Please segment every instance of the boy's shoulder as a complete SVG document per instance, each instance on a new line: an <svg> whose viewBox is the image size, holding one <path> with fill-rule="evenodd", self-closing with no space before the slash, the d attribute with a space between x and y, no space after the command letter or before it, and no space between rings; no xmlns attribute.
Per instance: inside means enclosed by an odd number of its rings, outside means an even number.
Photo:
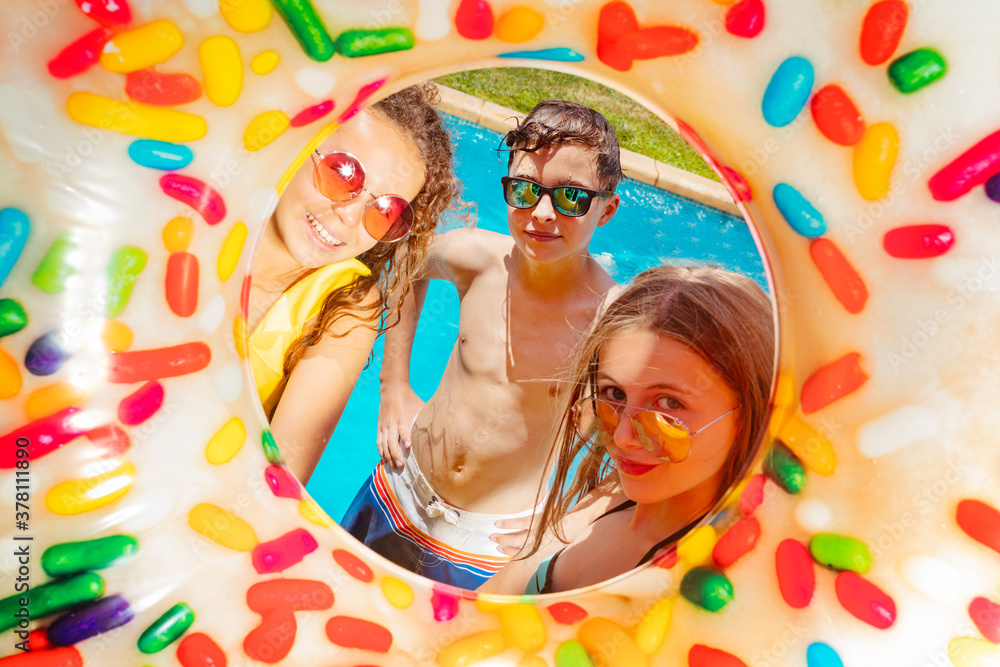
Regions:
<svg viewBox="0 0 1000 667"><path fill-rule="evenodd" d="M492 269L503 266L502 260L512 250L513 242L510 236L486 230L474 228L462 228L443 233L435 243L433 253L443 264L447 273L447 278L456 281L461 278L467 280Z"/></svg>

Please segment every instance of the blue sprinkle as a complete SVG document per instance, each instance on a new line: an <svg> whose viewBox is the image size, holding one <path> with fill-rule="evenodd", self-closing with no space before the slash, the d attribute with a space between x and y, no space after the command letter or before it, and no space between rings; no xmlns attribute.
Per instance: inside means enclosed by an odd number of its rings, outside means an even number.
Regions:
<svg viewBox="0 0 1000 667"><path fill-rule="evenodd" d="M0 211L0 284L2 284L20 256L26 243L29 234L30 224L28 217L23 211L15 208L5 208Z"/></svg>
<svg viewBox="0 0 1000 667"><path fill-rule="evenodd" d="M843 667L843 662L835 650L825 643L819 642L815 642L810 645L807 650L807 667Z"/></svg>
<svg viewBox="0 0 1000 667"><path fill-rule="evenodd" d="M583 55L570 48L562 47L530 51L521 51L502 53L497 57L506 58L513 58L552 61L569 62L580 62L585 59Z"/></svg>
<svg viewBox="0 0 1000 667"><path fill-rule="evenodd" d="M784 183L779 183L774 187L773 198L776 205L782 215L793 229L799 234L808 238L818 237L825 233L827 229L822 214L792 186Z"/></svg>
<svg viewBox="0 0 1000 667"><path fill-rule="evenodd" d="M766 122L775 127L782 127L792 122L808 101L814 81L814 73L812 65L804 58L794 56L785 60L774 73L765 91L762 104L762 110Z"/></svg>
<svg viewBox="0 0 1000 667"><path fill-rule="evenodd" d="M70 646L130 622L134 618L134 613L126 599L116 593L76 608L53 621L47 630L47 638L54 646Z"/></svg>
<svg viewBox="0 0 1000 667"><path fill-rule="evenodd" d="M133 161L142 166L150 168L171 171L186 167L193 159L193 151L186 146L162 141L143 139L132 142L128 149L129 155Z"/></svg>
<svg viewBox="0 0 1000 667"><path fill-rule="evenodd" d="M988 179L985 184L985 190L988 197L995 202L1000 202L1000 173L998 173ZM0 281L2 281L2 277L0 277Z"/></svg>
<svg viewBox="0 0 1000 667"><path fill-rule="evenodd" d="M51 331L36 339L26 352L24 365L29 372L37 376L47 376L56 373L71 355L63 346L60 341L61 337L59 331Z"/></svg>

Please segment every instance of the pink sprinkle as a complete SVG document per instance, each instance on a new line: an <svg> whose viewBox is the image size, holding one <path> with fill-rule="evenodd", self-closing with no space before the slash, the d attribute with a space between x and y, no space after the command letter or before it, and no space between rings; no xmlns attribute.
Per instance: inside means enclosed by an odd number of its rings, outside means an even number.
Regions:
<svg viewBox="0 0 1000 667"><path fill-rule="evenodd" d="M317 549L318 544L314 537L306 530L300 528L291 531L274 540L258 544L252 551L252 565L259 574L268 574L282 571L298 563L307 555Z"/></svg>
<svg viewBox="0 0 1000 667"><path fill-rule="evenodd" d="M275 496L286 498L301 499L301 487L299 483L290 472L286 468L271 464L265 470L265 480Z"/></svg>
<svg viewBox="0 0 1000 667"><path fill-rule="evenodd" d="M106 28L120 28L127 27L131 22L132 18L129 3L125 0L74 0L83 13Z"/></svg>
<svg viewBox="0 0 1000 667"><path fill-rule="evenodd" d="M211 225L219 224L225 217L226 213L226 207L220 194L202 181L192 177L174 173L161 176L160 183L161 188L165 194L193 208Z"/></svg>
<svg viewBox="0 0 1000 667"><path fill-rule="evenodd" d="M766 481L766 476L759 474L752 477L744 488L739 501L740 510L744 516L751 516L762 503L765 497L764 488Z"/></svg>
<svg viewBox="0 0 1000 667"><path fill-rule="evenodd" d="M375 93L388 79L381 79L365 85L358 92L354 100L344 113L338 119L338 123L344 123L356 114L362 107L365 101Z"/></svg>
<svg viewBox="0 0 1000 667"><path fill-rule="evenodd" d="M447 587L439 586L434 586L431 600L435 621L444 622L452 620L458 613L460 596L453 594Z"/></svg>
<svg viewBox="0 0 1000 667"><path fill-rule="evenodd" d="M327 100L318 104L309 107L296 114L290 121L291 127L301 127L312 123L330 113L335 107L333 100Z"/></svg>
<svg viewBox="0 0 1000 667"><path fill-rule="evenodd" d="M86 70L98 62L104 46L111 37L111 32L102 28L98 28L87 33L61 50L47 65L49 73L54 77L61 79L69 78Z"/></svg>
<svg viewBox="0 0 1000 667"><path fill-rule="evenodd" d="M756 37L764 27L765 19L765 8L762 0L741 0L728 10L725 17L726 30L734 35L746 38Z"/></svg>
<svg viewBox="0 0 1000 667"><path fill-rule="evenodd" d="M159 382L154 380L146 383L133 393L121 400L118 409L118 420L127 425L137 425L143 423L159 410L163 403L164 397L164 388Z"/></svg>
<svg viewBox="0 0 1000 667"><path fill-rule="evenodd" d="M1000 130L983 139L938 172L929 180L928 185L934 199L940 201L952 201L967 193L973 188L984 183L992 176L1000 172Z"/></svg>

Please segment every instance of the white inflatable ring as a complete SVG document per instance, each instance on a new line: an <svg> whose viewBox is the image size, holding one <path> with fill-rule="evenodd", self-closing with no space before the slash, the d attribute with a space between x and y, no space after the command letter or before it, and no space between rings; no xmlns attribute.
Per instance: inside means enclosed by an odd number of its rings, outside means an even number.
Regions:
<svg viewBox="0 0 1000 667"><path fill-rule="evenodd" d="M0 416L2 571L0 665L472 664L571 665L993 665L1000 661L1000 499L997 445L998 208L1000 190L999 4L985 0L836 3L796 0L548 1L533 8L520 0L274 0L10 0L0 8L5 54L0 65ZM362 549L332 523L279 464L241 355L241 283L249 270L254 236L273 207L283 176L318 129L384 94L449 71L505 63L561 68L610 84L674 120L723 177L755 231L769 266L780 319L780 364L773 417L755 469L709 524L684 537L674 557L592 588L537 599L485 598L418 579Z"/></svg>

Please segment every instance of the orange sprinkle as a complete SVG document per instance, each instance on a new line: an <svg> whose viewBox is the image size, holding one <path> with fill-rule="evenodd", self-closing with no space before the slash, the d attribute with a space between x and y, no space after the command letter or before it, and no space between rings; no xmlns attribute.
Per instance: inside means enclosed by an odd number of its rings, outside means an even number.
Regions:
<svg viewBox="0 0 1000 667"><path fill-rule="evenodd" d="M48 385L35 390L28 395L26 403L27 416L30 421L35 421L70 407L77 406L91 397L91 393L70 381L64 381Z"/></svg>
<svg viewBox="0 0 1000 667"><path fill-rule="evenodd" d="M825 238L816 238L810 246L810 256L825 281L831 289L835 297L848 312L856 314L862 311L868 298L868 291L864 281L840 250L833 242Z"/></svg>
<svg viewBox="0 0 1000 667"><path fill-rule="evenodd" d="M800 403L803 414L809 414L815 412L859 389L869 377L860 366L860 353L851 352L817 370L802 385Z"/></svg>

